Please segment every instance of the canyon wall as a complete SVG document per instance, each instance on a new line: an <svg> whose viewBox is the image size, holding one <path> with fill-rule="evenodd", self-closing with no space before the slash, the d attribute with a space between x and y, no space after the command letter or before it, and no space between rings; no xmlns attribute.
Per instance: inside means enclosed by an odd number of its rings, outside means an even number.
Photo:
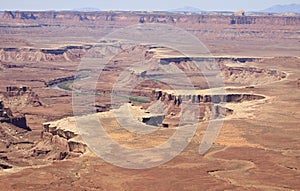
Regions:
<svg viewBox="0 0 300 191"><path fill-rule="evenodd" d="M265 97L260 95L246 94L238 94L210 95L199 94L197 95L188 95L190 94L184 95L177 95L159 90L154 90L152 93L152 100L154 97L154 99L163 101L167 100L168 101L173 102L174 105L178 105L179 106L183 101L187 102L196 103L212 103L216 104L220 103L229 102L227 103L234 102L239 102L256 100L260 99L264 99Z"/></svg>
<svg viewBox="0 0 300 191"><path fill-rule="evenodd" d="M79 61L81 58L91 46L67 46L62 48L54 49L46 49L24 48L0 48L0 61L3 62L16 62L20 61L25 62L23 61L30 62L51 61L61 62L66 61Z"/></svg>
<svg viewBox="0 0 300 191"><path fill-rule="evenodd" d="M78 136L78 131L76 127L76 125L74 125L74 118L66 118L56 122L48 122L43 124L44 128L43 130L43 134L50 134L52 142L53 142L59 145L69 154L71 154L69 152L73 153L82 154L86 152L87 150L87 146L83 141L79 134ZM67 121L70 122L71 119L70 127L62 126L59 124Z"/></svg>
<svg viewBox="0 0 300 191"><path fill-rule="evenodd" d="M95 24L102 25L106 23L118 23L118 26L122 26L141 23L166 23L178 25L185 25L189 23L198 24L222 24L239 25L243 24L260 25L300 25L300 16L282 16L255 15L248 16L242 15L202 14L179 14L163 12L74 12L68 11L56 12L52 11L44 12L32 12L10 11L5 11L2 17L1 21L10 21L10 23L29 23L36 24L35 27L40 27L50 25L58 25L62 23L67 24L77 23L86 24Z"/></svg>

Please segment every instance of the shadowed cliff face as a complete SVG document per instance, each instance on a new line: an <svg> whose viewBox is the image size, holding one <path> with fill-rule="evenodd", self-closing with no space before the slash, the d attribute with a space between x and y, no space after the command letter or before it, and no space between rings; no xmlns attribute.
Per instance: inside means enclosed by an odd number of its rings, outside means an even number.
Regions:
<svg viewBox="0 0 300 191"><path fill-rule="evenodd" d="M178 95L178 96L171 93L169 93L158 90L159 91L154 91L152 92L154 96L157 100L165 101L166 100L171 102L175 105L179 105L184 101L190 102L193 103L218 103L229 102L227 103L234 102L238 102L249 101L263 99L266 97L260 95L246 94L236 94L216 95Z"/></svg>

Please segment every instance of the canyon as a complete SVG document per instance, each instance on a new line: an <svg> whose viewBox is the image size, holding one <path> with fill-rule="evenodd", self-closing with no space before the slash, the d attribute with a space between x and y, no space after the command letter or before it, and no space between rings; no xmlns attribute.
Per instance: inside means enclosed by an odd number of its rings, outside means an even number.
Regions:
<svg viewBox="0 0 300 191"><path fill-rule="evenodd" d="M300 185L296 177L300 176L299 85L300 65L299 48L300 17L268 14L203 13L137 12L109 11L105 12L47 11L43 12L25 11L5 11L0 14L0 180L0 190L177 190L299 190ZM112 139L127 148L136 149L154 148L166 142L177 131L188 127L190 121L181 119L192 112L198 112L193 123L197 127L186 148L170 161L152 168L139 170L118 167L101 158L90 145L77 120L81 118L88 122L95 118L99 120L107 133ZM142 43L132 46L125 40L107 38L125 27L140 27L155 24L175 27L166 32L174 34L176 29L183 29L201 41L209 53L186 55L175 48L160 44ZM209 124L218 121L222 121L222 128L207 153L199 155L199 145L206 141L206 135L210 133ZM199 50L189 50L185 43L186 39L179 35L173 40L186 51L196 52ZM101 69L102 60L109 54L113 55ZM121 151L116 150L111 153L122 159ZM133 161L135 156L131 154L126 160ZM130 132L130 127L138 127L135 132ZM140 131L152 131L148 134L139 134ZM88 128L85 133L94 134ZM174 68L178 69L169 73Z"/></svg>

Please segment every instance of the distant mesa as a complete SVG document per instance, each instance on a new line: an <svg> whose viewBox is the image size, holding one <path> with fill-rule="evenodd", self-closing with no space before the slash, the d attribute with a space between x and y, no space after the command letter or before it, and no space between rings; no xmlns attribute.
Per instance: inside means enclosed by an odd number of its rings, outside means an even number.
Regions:
<svg viewBox="0 0 300 191"><path fill-rule="evenodd" d="M287 5L275 5L271 7L260 11L260 12L271 13L300 13L300 4L291 4Z"/></svg>
<svg viewBox="0 0 300 191"><path fill-rule="evenodd" d="M186 7L179 8L175 9L167 10L167 12L203 12L203 10L199 9L200 8L186 6Z"/></svg>
<svg viewBox="0 0 300 191"><path fill-rule="evenodd" d="M102 11L100 9L92 7L85 7L81 8L73 9L73 11L86 12L95 12Z"/></svg>

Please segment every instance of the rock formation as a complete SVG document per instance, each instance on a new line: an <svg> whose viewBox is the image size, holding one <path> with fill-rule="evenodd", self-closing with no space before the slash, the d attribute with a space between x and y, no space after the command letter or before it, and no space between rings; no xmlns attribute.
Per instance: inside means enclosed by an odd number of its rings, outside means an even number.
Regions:
<svg viewBox="0 0 300 191"><path fill-rule="evenodd" d="M62 48L54 49L47 49L25 48L0 48L0 61L5 62L16 62L21 61L30 62L51 61L61 62L66 61L79 61L81 58L91 46L67 46Z"/></svg>
<svg viewBox="0 0 300 191"><path fill-rule="evenodd" d="M62 12L56 12L50 11L46 12L14 11L5 11L2 17L2 20L9 21L13 23L17 22L34 24L33 27L41 27L51 25L59 25L63 22L66 24L103 24L103 22L110 23L118 23L118 26L122 26L143 23L165 23L179 25L185 25L189 23L200 24L235 24L278 25L300 25L300 18L296 16L269 16L265 15L245 16L244 11L237 12L233 17L229 15L200 14L181 14L157 12L158 13L132 12Z"/></svg>
<svg viewBox="0 0 300 191"><path fill-rule="evenodd" d="M265 97L260 95L244 94L234 94L214 95L208 95L204 94L190 95L189 94L185 95L174 95L173 93L165 92L161 90L154 90L152 93L157 100L165 101L166 100L173 103L175 105L181 106L180 105L183 101L193 103L213 103L215 104L229 102L227 103L233 102L237 102L250 101L260 99L264 99Z"/></svg>
<svg viewBox="0 0 300 191"><path fill-rule="evenodd" d="M33 105L31 106L37 107L42 106L42 102L39 100L39 96L34 92L33 92L31 88L26 86L7 86L6 88L5 97L8 99L15 97L19 97L19 101L24 101L25 103L23 104ZM20 98L22 97L26 97L24 99Z"/></svg>
<svg viewBox="0 0 300 191"><path fill-rule="evenodd" d="M69 117L71 118L68 118L53 122L47 122L43 124L44 127L43 134L47 133L51 135L51 140L62 147L65 148L66 152L69 152L82 154L86 152L87 150L87 146L80 137L77 129L76 126L74 117ZM68 127L65 127L60 124L66 124L64 123L68 124Z"/></svg>
<svg viewBox="0 0 300 191"><path fill-rule="evenodd" d="M22 129L29 131L31 130L27 125L25 116L21 116L17 117L13 116L13 115L10 109L6 107L4 107L4 105L3 101L0 101L0 123L9 123L14 125Z"/></svg>

